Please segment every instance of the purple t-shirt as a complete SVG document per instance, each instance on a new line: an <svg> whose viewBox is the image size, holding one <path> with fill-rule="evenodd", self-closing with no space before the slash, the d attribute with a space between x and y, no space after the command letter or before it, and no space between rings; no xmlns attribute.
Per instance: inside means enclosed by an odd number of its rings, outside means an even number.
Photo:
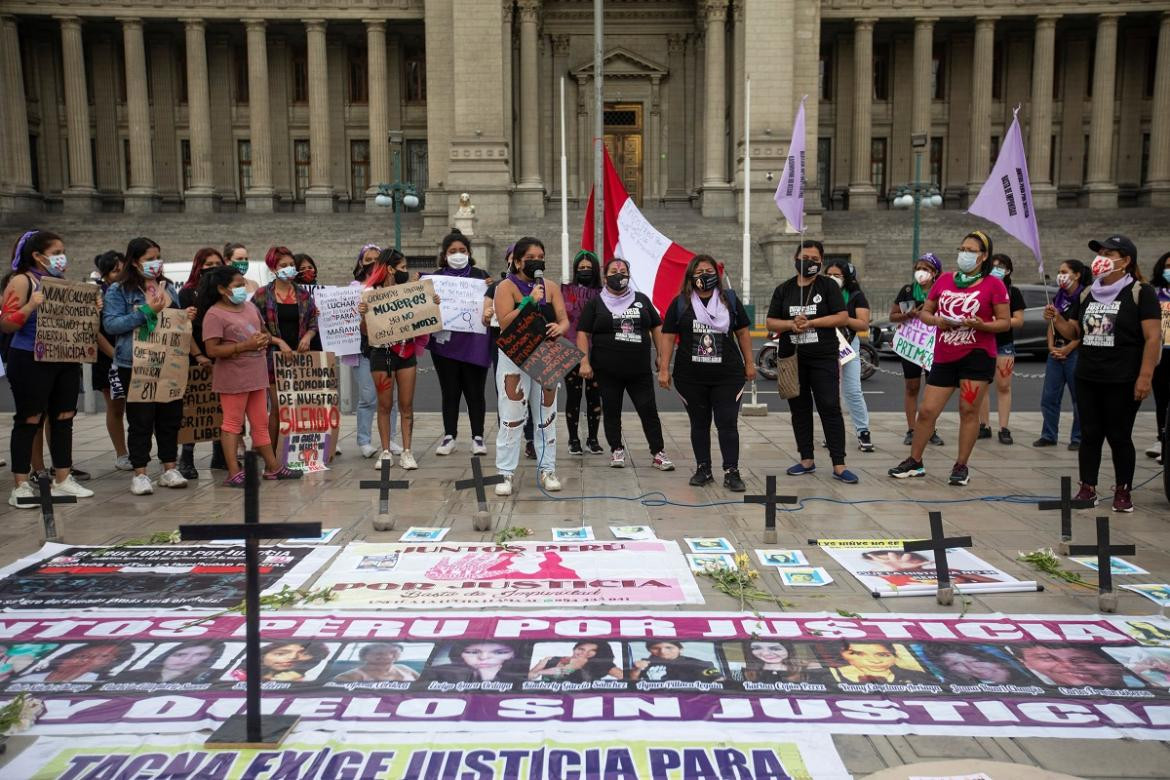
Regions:
<svg viewBox="0 0 1170 780"><path fill-rule="evenodd" d="M442 331L433 335L427 345L433 354L450 359L485 367L491 365L490 338L486 332L482 334L457 331ZM421 277L439 275L466 278L479 278L484 280L484 289L487 290L490 279L487 273L477 268L470 267L460 270L441 268L430 274L425 274Z"/></svg>
<svg viewBox="0 0 1170 780"><path fill-rule="evenodd" d="M956 320L962 320L974 317L986 322L994 321L994 305L1010 303L1007 288L1001 280L989 275L970 287L960 288L954 283L954 274L949 272L941 275L931 288L928 298L937 302L936 316ZM935 345L934 364L957 361L975 349L982 349L994 359L997 354L995 333L978 331L966 326L958 326L947 331L939 330Z"/></svg>

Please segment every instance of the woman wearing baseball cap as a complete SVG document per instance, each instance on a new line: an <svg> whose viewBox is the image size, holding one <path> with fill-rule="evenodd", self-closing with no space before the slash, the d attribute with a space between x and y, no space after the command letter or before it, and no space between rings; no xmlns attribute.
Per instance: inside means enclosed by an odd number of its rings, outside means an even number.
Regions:
<svg viewBox="0 0 1170 780"><path fill-rule="evenodd" d="M1076 375L1077 397L1082 433L1079 455L1080 488L1075 499L1098 502L1097 484L1103 445L1108 440L1112 455L1115 476L1113 512L1133 512L1131 492L1136 456L1132 434L1138 408L1151 391L1153 375L1161 347L1161 315L1156 292L1142 281L1135 244L1126 236L1114 235L1102 241L1090 241L1089 248L1098 254L1091 266L1095 280L1062 315L1053 305L1046 306L1045 315L1064 338L1081 340Z"/></svg>
<svg viewBox="0 0 1170 780"><path fill-rule="evenodd" d="M917 319L923 307L930 289L934 282L942 272L942 263L934 253L926 252L914 263L913 282L905 285L900 289L892 305L889 316L892 322L899 324ZM907 431L903 442L904 446L910 446L913 442L914 431L923 366L900 357L904 379L904 407L907 424ZM928 442L941 447L945 442L933 431Z"/></svg>

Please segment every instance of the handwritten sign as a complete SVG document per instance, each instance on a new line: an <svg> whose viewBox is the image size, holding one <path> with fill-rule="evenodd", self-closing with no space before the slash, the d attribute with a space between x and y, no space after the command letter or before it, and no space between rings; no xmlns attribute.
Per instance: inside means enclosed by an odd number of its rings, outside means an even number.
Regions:
<svg viewBox="0 0 1170 780"><path fill-rule="evenodd" d="M935 342L937 335L937 327L929 326L915 318L903 322L894 333L893 349L898 356L929 371L932 366Z"/></svg>
<svg viewBox="0 0 1170 780"><path fill-rule="evenodd" d="M196 365L189 368L187 387L183 400L183 416L178 441L184 444L218 440L222 421L222 412L217 394L212 390L213 366L209 365L203 366Z"/></svg>
<svg viewBox="0 0 1170 780"><path fill-rule="evenodd" d="M358 313L357 307L361 300L362 289L358 287L321 287L313 291L318 312L318 329L323 350L339 355L354 355L360 352L361 336L360 329L361 317Z"/></svg>
<svg viewBox="0 0 1170 780"><path fill-rule="evenodd" d="M340 424L340 403L339 378L335 354L327 352L287 353L275 352L273 356L276 379L279 425L278 458L290 468L311 472L323 471L336 443L335 432Z"/></svg>
<svg viewBox="0 0 1170 780"><path fill-rule="evenodd" d="M547 322L536 307L531 306L523 309L499 335L496 342L499 349L515 363L522 366L545 339Z"/></svg>
<svg viewBox="0 0 1170 780"><path fill-rule="evenodd" d="M1162 342L1164 348L1170 348L1170 302L1161 302L1161 322Z"/></svg>
<svg viewBox="0 0 1170 780"><path fill-rule="evenodd" d="M546 320L535 307L527 307L501 333L497 340L497 346L528 375L545 387L555 386L584 357L583 353L565 339L547 340L546 335Z"/></svg>
<svg viewBox="0 0 1170 780"><path fill-rule="evenodd" d="M369 307L365 320L369 343L373 346L385 346L408 339L443 330L441 308L433 301L435 292L432 280L428 278L419 282L362 290L362 299Z"/></svg>
<svg viewBox="0 0 1170 780"><path fill-rule="evenodd" d="M433 283L435 291L440 296L443 330L486 334L487 329L482 320L483 303L486 286L485 280L480 279L436 275L427 278Z"/></svg>
<svg viewBox="0 0 1170 780"><path fill-rule="evenodd" d="M136 331L133 346L131 380L127 395L127 403L168 403L184 399L189 372L189 356L192 333L191 326L185 310L169 308L159 312L157 327L145 340Z"/></svg>
<svg viewBox="0 0 1170 780"><path fill-rule="evenodd" d="M41 290L45 299L38 309L34 347L34 360L39 361L54 362L95 363L98 355L98 338L100 318L97 306L100 290L96 285L43 278Z"/></svg>

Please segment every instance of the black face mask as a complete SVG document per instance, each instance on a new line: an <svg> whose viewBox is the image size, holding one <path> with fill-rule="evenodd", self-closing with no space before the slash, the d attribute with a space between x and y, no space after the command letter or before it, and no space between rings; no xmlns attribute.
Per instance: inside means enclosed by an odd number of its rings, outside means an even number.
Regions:
<svg viewBox="0 0 1170 780"><path fill-rule="evenodd" d="M575 277L576 282L584 286L588 286L593 284L595 276L593 270L589 269L577 270Z"/></svg>
<svg viewBox="0 0 1170 780"><path fill-rule="evenodd" d="M404 284L408 282L409 278L409 272L405 270L394 270L394 280L395 284Z"/></svg>
<svg viewBox="0 0 1170 780"><path fill-rule="evenodd" d="M532 278L536 277L537 272L543 273L545 270L545 260L529 260L524 263L523 272L526 276Z"/></svg>
<svg viewBox="0 0 1170 780"><path fill-rule="evenodd" d="M364 281L368 276L372 265L363 265L354 274L355 281Z"/></svg>
<svg viewBox="0 0 1170 780"><path fill-rule="evenodd" d="M710 291L716 289L719 285L719 278L717 273L713 272L707 272L700 275L696 285L701 291Z"/></svg>
<svg viewBox="0 0 1170 780"><path fill-rule="evenodd" d="M606 277L606 284L609 289L616 293L620 293L628 289L629 279L628 275L618 273Z"/></svg>
<svg viewBox="0 0 1170 780"><path fill-rule="evenodd" d="M820 261L797 258L794 263L797 273L805 277L815 277L820 271L821 266Z"/></svg>

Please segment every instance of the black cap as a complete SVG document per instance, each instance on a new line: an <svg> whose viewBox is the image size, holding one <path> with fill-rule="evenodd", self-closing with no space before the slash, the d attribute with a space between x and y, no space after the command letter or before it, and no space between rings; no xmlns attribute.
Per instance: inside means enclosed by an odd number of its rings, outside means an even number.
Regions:
<svg viewBox="0 0 1170 780"><path fill-rule="evenodd" d="M1137 250L1133 242L1127 237L1119 234L1115 234L1102 241L1090 241L1087 246L1095 252L1100 253L1104 250L1113 250L1118 251L1124 256L1129 256L1136 265L1138 259Z"/></svg>

